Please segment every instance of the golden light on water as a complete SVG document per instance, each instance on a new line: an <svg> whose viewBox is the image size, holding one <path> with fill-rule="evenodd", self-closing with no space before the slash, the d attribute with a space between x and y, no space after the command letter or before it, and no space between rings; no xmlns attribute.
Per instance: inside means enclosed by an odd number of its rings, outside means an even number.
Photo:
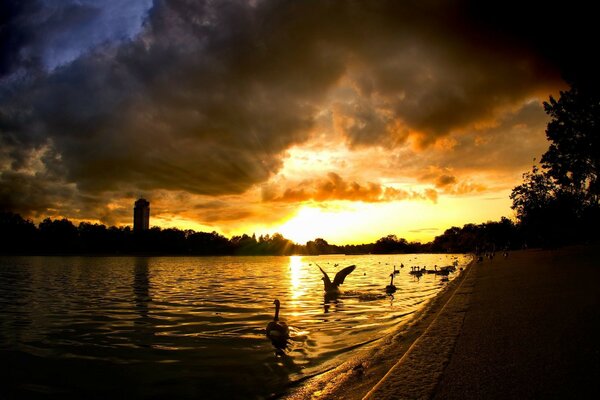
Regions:
<svg viewBox="0 0 600 400"><path fill-rule="evenodd" d="M306 291L302 289L301 283L304 273L302 269L303 262L302 261L302 256L289 256L290 279L290 283L292 292L292 300L297 299Z"/></svg>

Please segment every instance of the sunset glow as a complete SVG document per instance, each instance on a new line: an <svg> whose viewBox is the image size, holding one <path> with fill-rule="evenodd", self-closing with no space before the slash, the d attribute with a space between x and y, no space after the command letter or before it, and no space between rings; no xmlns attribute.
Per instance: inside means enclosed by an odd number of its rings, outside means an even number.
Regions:
<svg viewBox="0 0 600 400"><path fill-rule="evenodd" d="M132 203L142 196L150 201L150 226L219 232L225 236L280 233L299 244L319 237L335 244L361 243L392 234L410 240L429 241L451 226L512 216L508 194L548 145L544 133L548 118L541 103L566 86L558 67L533 49L478 24L463 31L440 16L457 14L452 5L437 4L436 13L423 13L414 7L393 2L337 2L333 5L289 2L221 2L193 5L177 1L155 2L140 0L123 7L111 1L99 6L86 24L48 21L40 34L19 36L24 50L14 49L0 71L0 189L0 206L38 222L47 217L122 226L132 224ZM39 14L15 19L26 30L43 15L60 15L40 4ZM122 11L123 18L111 19Z"/></svg>
<svg viewBox="0 0 600 400"><path fill-rule="evenodd" d="M305 243L310 240L317 238L326 238L339 237L340 232L348 231L353 226L363 226L362 221L355 219L357 211L325 211L318 208L304 207L299 210L295 216L278 228L278 231L288 238L298 243Z"/></svg>

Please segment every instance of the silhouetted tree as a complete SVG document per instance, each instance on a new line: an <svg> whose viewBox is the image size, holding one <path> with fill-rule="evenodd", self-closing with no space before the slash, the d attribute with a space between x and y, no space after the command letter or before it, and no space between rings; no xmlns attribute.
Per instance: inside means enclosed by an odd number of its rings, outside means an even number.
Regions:
<svg viewBox="0 0 600 400"><path fill-rule="evenodd" d="M590 205L597 205L600 193L600 95L597 91L584 88L574 85L569 91L560 91L560 97L557 101L551 96L548 102L544 103L545 111L551 118L546 130L546 136L551 143L548 150L542 157L541 161L549 176L553 178L563 191L579 196Z"/></svg>
<svg viewBox="0 0 600 400"><path fill-rule="evenodd" d="M485 230L485 236L487 243L492 243L494 250L500 250L512 248L514 246L520 247L521 240L518 229L513 221L505 217L501 217L500 222L488 222L483 225Z"/></svg>
<svg viewBox="0 0 600 400"><path fill-rule="evenodd" d="M514 188L510 197L513 202L512 207L516 212L524 238L532 245L552 246L588 240L599 236L597 227L600 220L600 180L599 176L600 160L600 92L574 85L570 90L561 92L558 101L552 97L544 106L551 119L547 127L546 134L550 144L548 151L542 156L541 167L534 166L531 172L525 173L523 183Z"/></svg>
<svg viewBox="0 0 600 400"><path fill-rule="evenodd" d="M503 217L499 222L491 221L481 224L465 224L462 228L454 227L447 229L443 234L436 237L430 246L422 246L422 250L436 252L451 252L460 253L490 251L498 251L507 248L520 248L521 242L518 230L514 223L507 218Z"/></svg>
<svg viewBox="0 0 600 400"><path fill-rule="evenodd" d="M512 201L512 209L514 209L518 218L522 224L527 225L536 230L540 230L534 225L543 222L539 220L547 217L547 212L552 202L556 197L559 189L553 180L546 174L540 171L539 167L534 165L531 172L523 173L523 183L513 188L510 197Z"/></svg>
<svg viewBox="0 0 600 400"><path fill-rule="evenodd" d="M408 246L408 242L403 238L399 239L394 235L388 235L377 240L372 249L372 252L376 254L382 254L403 253L407 251Z"/></svg>
<svg viewBox="0 0 600 400"><path fill-rule="evenodd" d="M275 233L270 239L267 250L267 254L280 255L288 255L293 253L294 248L293 243L289 240L285 238L279 233Z"/></svg>
<svg viewBox="0 0 600 400"><path fill-rule="evenodd" d="M72 222L67 219L53 220L46 218L39 225L39 231L42 251L48 253L73 253L79 251L78 231Z"/></svg>
<svg viewBox="0 0 600 400"><path fill-rule="evenodd" d="M107 244L109 248L114 249L114 252L118 254L126 254L131 252L133 247L133 233L131 227L128 226L124 227L118 227L112 226L107 229Z"/></svg>
<svg viewBox="0 0 600 400"><path fill-rule="evenodd" d="M312 241L308 241L306 244L306 252L313 255L326 254L332 254L336 252L332 247L327 241L322 238L317 238Z"/></svg>
<svg viewBox="0 0 600 400"><path fill-rule="evenodd" d="M18 214L10 212L0 212L0 253L8 254L23 253L31 253L36 246L37 234L37 230L33 222L24 219Z"/></svg>
<svg viewBox="0 0 600 400"><path fill-rule="evenodd" d="M257 254L257 245L258 243L255 236L249 237L246 233L241 236L233 236L230 240L231 246L234 254L245 255L252 255Z"/></svg>
<svg viewBox="0 0 600 400"><path fill-rule="evenodd" d="M80 250L85 253L105 253L107 252L111 253L115 251L112 247L110 242L107 228L103 225L83 222L78 225L78 231L80 246Z"/></svg>
<svg viewBox="0 0 600 400"><path fill-rule="evenodd" d="M206 233L208 232L195 232L187 237L187 242L191 253L198 255L224 255L232 253L232 248L228 239L216 232Z"/></svg>

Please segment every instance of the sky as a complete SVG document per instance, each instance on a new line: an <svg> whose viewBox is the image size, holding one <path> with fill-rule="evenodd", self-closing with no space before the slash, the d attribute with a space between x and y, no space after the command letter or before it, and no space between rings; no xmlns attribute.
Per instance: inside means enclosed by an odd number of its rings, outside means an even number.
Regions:
<svg viewBox="0 0 600 400"><path fill-rule="evenodd" d="M4 0L0 9L0 207L36 221L48 217L123 226L132 224L133 201L142 196L151 202L151 225L218 232L227 235L280 233L299 244L318 237L337 244L370 242L391 234L413 241L429 241L449 227L513 217L509 194L548 146L544 132L549 120L541 104L568 87L564 80L586 65L593 13L584 2L557 3L549 2L410 1L128 0Z"/></svg>

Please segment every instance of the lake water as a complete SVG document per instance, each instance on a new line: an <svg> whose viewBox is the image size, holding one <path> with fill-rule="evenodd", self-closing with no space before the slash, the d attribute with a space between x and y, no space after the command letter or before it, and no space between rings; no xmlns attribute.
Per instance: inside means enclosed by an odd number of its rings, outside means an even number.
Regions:
<svg viewBox="0 0 600 400"><path fill-rule="evenodd" d="M444 285L439 275L427 274L418 279L409 274L411 266L445 266L456 260L463 267L471 260L467 255L420 255L390 255L281 257L0 257L0 358L6 370L0 372L4 394L10 397L38 396L42 398L142 398L261 399L283 393L293 383L336 366L349 358L358 349L365 348L411 319ZM279 354L265 335L265 326L273 319L275 298L281 301L280 317L292 328L290 344L283 354ZM332 278L337 270L352 264L358 266L342 284L342 295L335 301L325 301L318 263ZM398 290L392 298L383 291L395 266L400 272L393 280Z"/></svg>

